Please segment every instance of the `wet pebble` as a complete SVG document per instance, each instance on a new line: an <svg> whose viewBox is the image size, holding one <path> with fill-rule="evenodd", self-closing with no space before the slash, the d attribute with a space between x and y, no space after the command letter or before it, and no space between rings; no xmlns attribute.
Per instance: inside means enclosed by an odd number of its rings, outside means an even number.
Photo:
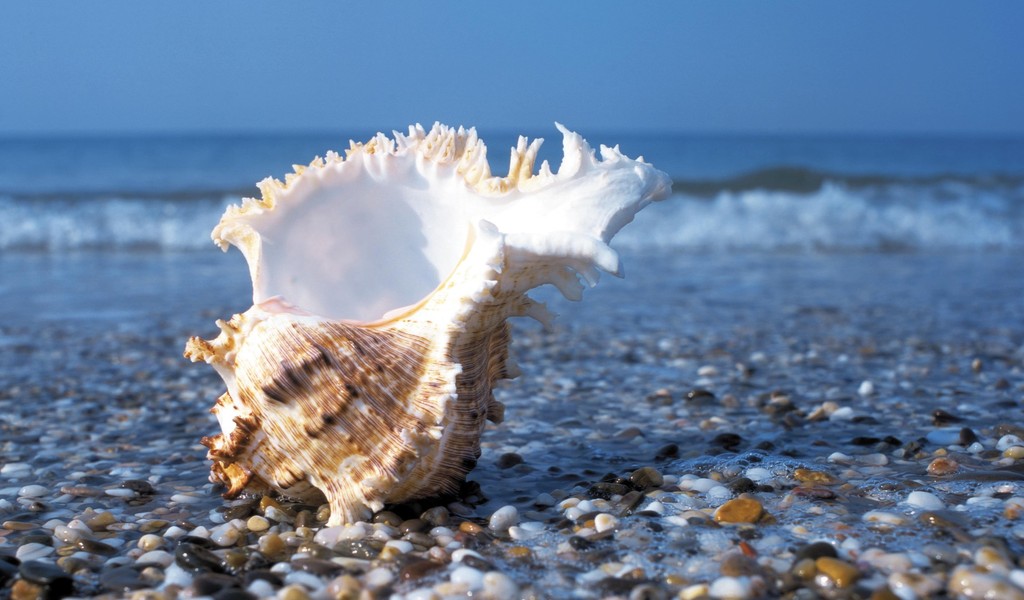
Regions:
<svg viewBox="0 0 1024 600"><path fill-rule="evenodd" d="M828 584L838 588L846 588L851 586L855 583L861 574L856 567L848 562L836 558L826 557L822 557L815 560L815 566L819 574L827 578Z"/></svg>
<svg viewBox="0 0 1024 600"><path fill-rule="evenodd" d="M915 491L908 494L906 501L908 505L914 508L931 511L945 508L944 503L935 495L929 492L921 491Z"/></svg>
<svg viewBox="0 0 1024 600"><path fill-rule="evenodd" d="M116 592L127 592L148 587L146 582L141 577L139 571L130 567L115 567L103 570L100 575L100 583L105 589Z"/></svg>
<svg viewBox="0 0 1024 600"><path fill-rule="evenodd" d="M507 469L523 463L523 457L519 454L513 452L501 454L496 463L496 467L499 469Z"/></svg>
<svg viewBox="0 0 1024 600"><path fill-rule="evenodd" d="M494 512L490 518L487 526L492 530L502 532L507 531L508 528L518 523L518 510L513 506L508 505L501 508Z"/></svg>
<svg viewBox="0 0 1024 600"><path fill-rule="evenodd" d="M183 569L196 572L207 571L218 573L225 572L221 559L211 551L197 544L189 542L183 542L178 544L174 555L175 559L175 563Z"/></svg>
<svg viewBox="0 0 1024 600"><path fill-rule="evenodd" d="M755 523L760 519L763 513L763 506L758 500L751 498L734 498L721 505L714 513L714 520L721 523Z"/></svg>

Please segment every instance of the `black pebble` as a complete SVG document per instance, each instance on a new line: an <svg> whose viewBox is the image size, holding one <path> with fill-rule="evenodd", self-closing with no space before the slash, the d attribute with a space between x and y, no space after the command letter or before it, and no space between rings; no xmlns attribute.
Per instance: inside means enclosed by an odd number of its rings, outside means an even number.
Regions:
<svg viewBox="0 0 1024 600"><path fill-rule="evenodd" d="M214 548L217 546L209 539L196 536L187 535L178 538L177 545L179 545L187 543L196 546L208 549Z"/></svg>
<svg viewBox="0 0 1024 600"><path fill-rule="evenodd" d="M752 480L746 477L740 477L729 483L728 488L735 494L745 493L754 491L757 486Z"/></svg>
<svg viewBox="0 0 1024 600"><path fill-rule="evenodd" d="M687 401L712 401L716 398L713 393L705 389L697 388L687 392L685 396Z"/></svg>
<svg viewBox="0 0 1024 600"><path fill-rule="evenodd" d="M965 447L970 445L978 441L978 437L973 430L967 427L965 427L960 430L958 444Z"/></svg>
<svg viewBox="0 0 1024 600"><path fill-rule="evenodd" d="M20 575L25 579L32 582L47 585L60 578L66 578L70 580L70 576L62 569L54 564L42 561L35 560L31 560L26 562L22 562L19 567Z"/></svg>
<svg viewBox="0 0 1024 600"><path fill-rule="evenodd" d="M337 575L344 570L343 566L329 560L314 558L295 559L290 563L293 567L320 577L332 577Z"/></svg>
<svg viewBox="0 0 1024 600"><path fill-rule="evenodd" d="M7 561L5 556L0 558L0 587L7 581L14 578L18 573L19 570L17 565Z"/></svg>
<svg viewBox="0 0 1024 600"><path fill-rule="evenodd" d="M415 533L421 533L426 531L430 528L430 524L422 519L417 518L413 519L409 519L401 523L398 528L400 532L404 534Z"/></svg>
<svg viewBox="0 0 1024 600"><path fill-rule="evenodd" d="M810 559L815 560L822 557L837 558L838 555L833 545L826 542L814 542L801 547L795 554L795 562L805 559Z"/></svg>
<svg viewBox="0 0 1024 600"><path fill-rule="evenodd" d="M72 595L74 591L73 579L64 570L57 566L46 562L33 560L21 563L19 570L21 577L28 581L45 586L47 591L46 598L61 598Z"/></svg>
<svg viewBox="0 0 1024 600"><path fill-rule="evenodd" d="M275 587L279 587L283 586L283 579L277 574L265 569L258 569L247 571L244 576L244 583L247 588L253 581L260 580L266 581Z"/></svg>
<svg viewBox="0 0 1024 600"><path fill-rule="evenodd" d="M131 567L123 566L104 570L100 575L99 581L104 588L115 592L126 592L147 587L147 585L141 578L138 571Z"/></svg>
<svg viewBox="0 0 1024 600"><path fill-rule="evenodd" d="M202 573L195 576L191 584L194 594L198 596L210 596L222 591L238 587L239 583L236 579L228 575L216 573Z"/></svg>
<svg viewBox="0 0 1024 600"><path fill-rule="evenodd" d="M941 409L935 409L932 413L933 424L937 426L943 426L948 424L962 421L962 418L959 417Z"/></svg>
<svg viewBox="0 0 1024 600"><path fill-rule="evenodd" d="M517 453L512 452L503 454L497 459L496 466L500 469L507 469L524 462L523 457Z"/></svg>
<svg viewBox="0 0 1024 600"><path fill-rule="evenodd" d="M236 588L230 588L221 591L213 595L214 600L257 600L256 596L242 589Z"/></svg>
<svg viewBox="0 0 1024 600"><path fill-rule="evenodd" d="M741 436L735 433L721 433L711 440L711 446L720 447L726 450L732 451L737 449L743 441Z"/></svg>
<svg viewBox="0 0 1024 600"><path fill-rule="evenodd" d="M415 581L420 579L426 575L444 567L444 564L436 561L423 559L414 559L402 567L398 577L400 581Z"/></svg>
<svg viewBox="0 0 1024 600"><path fill-rule="evenodd" d="M462 558L461 563L465 565L484 572L495 570L495 566L489 562L481 558L471 555L467 555Z"/></svg>
<svg viewBox="0 0 1024 600"><path fill-rule="evenodd" d="M859 436L854 438L850 442L851 444L859 446L872 446L882 441L880 438L868 436Z"/></svg>
<svg viewBox="0 0 1024 600"><path fill-rule="evenodd" d="M587 493L592 498L601 498L606 500L610 500L612 496L617 495L621 496L627 494L631 488L627 485L619 483L603 482L598 482L589 488Z"/></svg>
<svg viewBox="0 0 1024 600"><path fill-rule="evenodd" d="M209 571L216 573L224 573L225 569L219 557L209 550L198 545L189 542L179 543L175 551L175 562L183 569L194 572Z"/></svg>
<svg viewBox="0 0 1024 600"><path fill-rule="evenodd" d="M672 443L670 443L658 449L655 455L655 460L664 460L670 458L676 458L679 454L679 445Z"/></svg>
<svg viewBox="0 0 1024 600"><path fill-rule="evenodd" d="M156 492L152 485L148 481L135 479L123 481L120 485L120 487L130 489L140 495L146 496L155 494Z"/></svg>

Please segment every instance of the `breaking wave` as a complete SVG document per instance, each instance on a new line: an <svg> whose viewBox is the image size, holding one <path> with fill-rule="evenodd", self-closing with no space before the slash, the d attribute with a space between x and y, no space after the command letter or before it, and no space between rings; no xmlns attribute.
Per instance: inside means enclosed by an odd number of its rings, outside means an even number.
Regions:
<svg viewBox="0 0 1024 600"><path fill-rule="evenodd" d="M673 197L646 210L615 239L617 245L634 247L722 251L896 251L1024 249L1024 178L1004 175L979 176L941 175L914 177L842 175L802 168L779 167L719 180L676 180ZM198 251L215 249L208 235L228 204L239 201L241 191L224 189L175 194L98 192L73 197L63 194L34 195L0 192L0 251L63 252L85 250Z"/></svg>

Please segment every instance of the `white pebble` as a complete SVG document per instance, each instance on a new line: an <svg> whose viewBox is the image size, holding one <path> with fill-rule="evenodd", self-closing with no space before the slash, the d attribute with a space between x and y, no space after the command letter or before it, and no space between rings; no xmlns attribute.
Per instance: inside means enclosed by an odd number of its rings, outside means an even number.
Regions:
<svg viewBox="0 0 1024 600"><path fill-rule="evenodd" d="M761 467L752 467L747 470L745 474L747 478L754 482L762 482L772 477L771 473L768 469Z"/></svg>
<svg viewBox="0 0 1024 600"><path fill-rule="evenodd" d="M0 475L10 476L11 477L18 477L31 471L31 465L23 462L10 462L12 463L7 463L2 467L0 467Z"/></svg>
<svg viewBox="0 0 1024 600"><path fill-rule="evenodd" d="M1002 506L1003 502L997 498L985 496L976 496L967 499L965 503L966 505L978 508L999 508Z"/></svg>
<svg viewBox="0 0 1024 600"><path fill-rule="evenodd" d="M518 511L514 506L508 505L499 509L493 513L489 521L489 528L494 531L506 531L510 527L518 523Z"/></svg>
<svg viewBox="0 0 1024 600"><path fill-rule="evenodd" d="M905 572L896 572L889 575L887 581L890 589L900 600L914 600L932 597L943 588L942 583L933 577L919 573Z"/></svg>
<svg viewBox="0 0 1024 600"><path fill-rule="evenodd" d="M405 594L405 600L437 600L441 597L431 588L427 587L428 588L421 588Z"/></svg>
<svg viewBox="0 0 1024 600"><path fill-rule="evenodd" d="M575 506L584 513L592 512L598 509L591 500L582 500Z"/></svg>
<svg viewBox="0 0 1024 600"><path fill-rule="evenodd" d="M264 579L254 579L245 590L259 598L267 598L274 597L276 593L274 586L271 583Z"/></svg>
<svg viewBox="0 0 1024 600"><path fill-rule="evenodd" d="M394 577L390 570L386 567L378 567L367 572L364 576L364 580L367 586L372 589L381 588L388 585L393 581Z"/></svg>
<svg viewBox="0 0 1024 600"><path fill-rule="evenodd" d="M411 542L404 540L396 540L392 539L385 543L385 547L390 547L395 549L403 554L407 554L413 550L413 545Z"/></svg>
<svg viewBox="0 0 1024 600"><path fill-rule="evenodd" d="M50 491L46 487L34 484L32 485L27 485L21 488L18 492L18 497L31 498L37 498L45 495Z"/></svg>
<svg viewBox="0 0 1024 600"><path fill-rule="evenodd" d="M503 573L495 571L490 571L483 576L483 596L495 600L515 600L519 594L519 589L516 583L509 577Z"/></svg>
<svg viewBox="0 0 1024 600"><path fill-rule="evenodd" d="M192 575L180 567L175 563L172 562L164 571L164 577L163 586L175 585L182 588L188 587L192 581Z"/></svg>
<svg viewBox="0 0 1024 600"><path fill-rule="evenodd" d="M20 561L24 562L45 557L54 553L55 549L51 546L35 542L30 542L19 547L16 551L15 555Z"/></svg>
<svg viewBox="0 0 1024 600"><path fill-rule="evenodd" d="M928 511L945 509L944 503L935 495L929 492L921 491L915 491L908 494L906 502L913 507Z"/></svg>
<svg viewBox="0 0 1024 600"><path fill-rule="evenodd" d="M866 512L862 517L862 520L869 523L875 523L889 525L903 525L906 521L902 516L894 513L875 510Z"/></svg>
<svg viewBox="0 0 1024 600"><path fill-rule="evenodd" d="M104 491L105 494L110 496L117 497L122 497L122 498L135 496L136 494L134 490L127 488L112 488Z"/></svg>
<svg viewBox="0 0 1024 600"><path fill-rule="evenodd" d="M1008 434L1001 437L997 442L996 449L1000 451L1004 451L1013 446L1022 446L1024 443L1017 435Z"/></svg>
<svg viewBox="0 0 1024 600"><path fill-rule="evenodd" d="M196 496L182 493L171 495L170 500L174 502L185 504L192 504L200 502L202 499Z"/></svg>
<svg viewBox="0 0 1024 600"><path fill-rule="evenodd" d="M751 597L752 591L751 583L749 577L739 577L723 576L715 580L711 585L708 591L708 595L714 598L742 599Z"/></svg>
<svg viewBox="0 0 1024 600"><path fill-rule="evenodd" d="M146 534L141 536L137 543L137 546L144 551L149 551L158 549L164 545L164 539L154 534Z"/></svg>
<svg viewBox="0 0 1024 600"><path fill-rule="evenodd" d="M721 485L717 485L707 490L705 497L710 503L720 503L732 498L733 494L729 489Z"/></svg>
<svg viewBox="0 0 1024 600"><path fill-rule="evenodd" d="M852 462L852 458L848 455L841 452L834 452L828 456L827 461L831 463L844 464L848 464Z"/></svg>
<svg viewBox="0 0 1024 600"><path fill-rule="evenodd" d="M210 532L210 539L219 546L224 547L231 546L238 542L241 536L241 532L231 523L227 523L216 527Z"/></svg>
<svg viewBox="0 0 1024 600"><path fill-rule="evenodd" d="M830 421L851 421L856 415L854 411L851 407L846 406L837 409L828 416Z"/></svg>
<svg viewBox="0 0 1024 600"><path fill-rule="evenodd" d="M452 562L461 562L467 556L471 556L482 559L483 557L477 552L473 550L462 548L455 550L452 554Z"/></svg>
<svg viewBox="0 0 1024 600"><path fill-rule="evenodd" d="M704 493L717 486L721 486L719 482L708 478L702 478L692 481L689 489L690 489L699 493Z"/></svg>
<svg viewBox="0 0 1024 600"><path fill-rule="evenodd" d="M580 499L575 497L570 496L558 503L557 508L563 511L571 507L575 507L580 501Z"/></svg>
<svg viewBox="0 0 1024 600"><path fill-rule="evenodd" d="M63 525L59 525L54 528L54 536L61 541L65 543L73 543L79 540L83 535L83 531Z"/></svg>
<svg viewBox="0 0 1024 600"><path fill-rule="evenodd" d="M206 539L210 539L210 531L205 527L200 525L196 527L190 532L189 531L189 535Z"/></svg>
<svg viewBox="0 0 1024 600"><path fill-rule="evenodd" d="M474 568L466 566L460 566L451 572L450 580L454 583L461 583L467 585L472 592L483 588L483 580L484 574L480 571Z"/></svg>
<svg viewBox="0 0 1024 600"><path fill-rule="evenodd" d="M889 464L889 459L885 454L879 453L872 453L859 456L857 461L861 464L872 466L883 466Z"/></svg>
<svg viewBox="0 0 1024 600"><path fill-rule="evenodd" d="M598 532L602 532L615 529L619 524L619 520L615 517L606 513L599 513L594 520L594 527Z"/></svg>
<svg viewBox="0 0 1024 600"><path fill-rule="evenodd" d="M188 532L182 528L174 525L173 525L164 532L163 537L172 539L176 539L183 536L187 534Z"/></svg>
<svg viewBox="0 0 1024 600"><path fill-rule="evenodd" d="M556 500L551 494L545 493L540 493L533 502L536 507L543 508L553 506L556 504Z"/></svg>
<svg viewBox="0 0 1024 600"><path fill-rule="evenodd" d="M529 530L519 526L513 526L508 529L509 536L514 540L526 540L537 536L541 532Z"/></svg>
<svg viewBox="0 0 1024 600"><path fill-rule="evenodd" d="M136 559L136 564L157 564L164 568L166 568L174 562L174 557L169 552L162 550L154 550L143 554Z"/></svg>
<svg viewBox="0 0 1024 600"><path fill-rule="evenodd" d="M643 510L646 511L650 511L658 514L663 515L665 511L665 507L663 503L656 500L649 503Z"/></svg>
<svg viewBox="0 0 1024 600"><path fill-rule="evenodd" d="M862 396L869 396L875 393L875 389L874 384L869 380L864 380L858 388L858 394Z"/></svg>
<svg viewBox="0 0 1024 600"><path fill-rule="evenodd" d="M347 526L343 525L337 525L339 526L326 527L318 531L314 537L314 542L328 548L333 548L342 539L342 535Z"/></svg>

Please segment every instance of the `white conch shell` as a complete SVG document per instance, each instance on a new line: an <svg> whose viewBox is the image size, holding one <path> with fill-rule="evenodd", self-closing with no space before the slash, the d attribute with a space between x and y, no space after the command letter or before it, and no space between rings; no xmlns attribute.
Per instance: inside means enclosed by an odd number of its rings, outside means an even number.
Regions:
<svg viewBox="0 0 1024 600"><path fill-rule="evenodd" d="M253 283L253 307L220 326L221 334L213 340L190 339L184 356L213 365L228 386L214 408L223 433L203 440L213 461L211 480L228 485L228 493L276 491L309 500L325 496L331 507L331 525L356 519L363 509L453 492L477 462L485 419L500 423L504 408L491 394L496 381L514 376L508 356L509 316L529 316L547 322L548 312L524 293L544 283L554 284L568 299L580 299L584 281L595 285L600 270L620 275L619 257L607 242L644 206L669 194L669 177L648 164L602 146L600 161L580 136L562 127L564 158L556 174L544 162L535 175L533 166L541 140L519 140L506 178L491 177L484 145L473 131L436 125L428 132L418 125L391 139L380 134L365 144L352 144L345 159L333 152L279 181L261 181L262 198L228 208L212 236L219 246L236 245L246 257Z"/></svg>

